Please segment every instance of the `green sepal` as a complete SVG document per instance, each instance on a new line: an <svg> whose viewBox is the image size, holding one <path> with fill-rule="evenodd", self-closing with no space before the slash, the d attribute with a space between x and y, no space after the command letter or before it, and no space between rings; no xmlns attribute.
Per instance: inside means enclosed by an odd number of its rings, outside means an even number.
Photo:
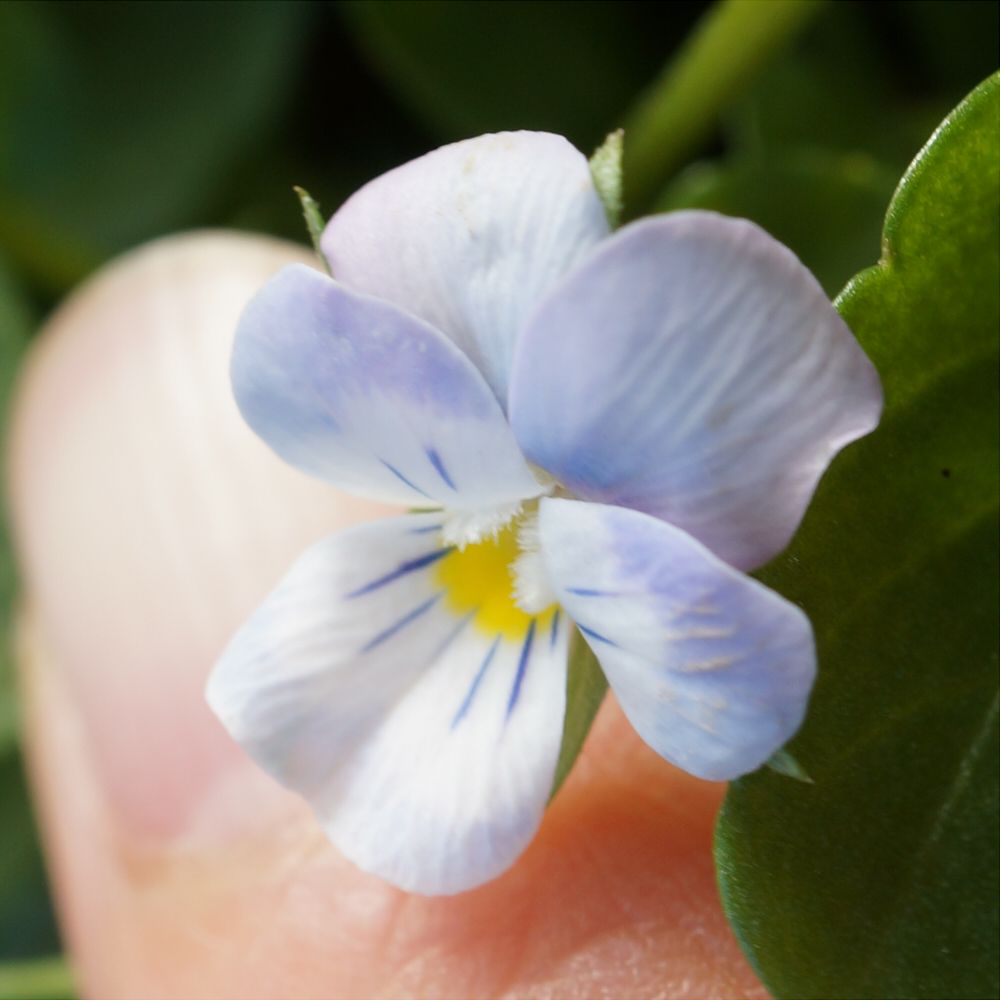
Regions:
<svg viewBox="0 0 1000 1000"><path fill-rule="evenodd" d="M554 798L571 770L582 748L607 689L607 681L596 657L578 630L574 626L569 645L565 713L562 740L550 797L550 801Z"/></svg>
<svg viewBox="0 0 1000 1000"><path fill-rule="evenodd" d="M764 766L779 774L807 784L814 784L813 780L794 756L785 749L781 749L770 757Z"/></svg>
<svg viewBox="0 0 1000 1000"><path fill-rule="evenodd" d="M319 205L305 189L297 185L293 188L299 200L304 220L315 252L322 262L326 272L332 276L332 269L321 247L321 239L325 224Z"/></svg>
<svg viewBox="0 0 1000 1000"><path fill-rule="evenodd" d="M624 144L624 129L617 129L609 134L589 160L590 173L612 230L616 229L620 222L623 209L623 181L622 164Z"/></svg>

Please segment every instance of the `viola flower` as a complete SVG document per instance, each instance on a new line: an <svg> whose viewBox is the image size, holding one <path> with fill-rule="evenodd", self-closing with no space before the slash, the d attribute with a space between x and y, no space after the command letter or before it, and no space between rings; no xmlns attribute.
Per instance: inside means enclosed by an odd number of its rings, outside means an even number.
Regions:
<svg viewBox="0 0 1000 1000"><path fill-rule="evenodd" d="M585 158L557 135L513 132L447 145L377 179L352 196L328 224L321 243L334 277L296 265L278 273L248 306L239 324L231 366L235 396L248 424L284 459L346 491L435 511L403 515L338 533L310 548L228 646L209 681L208 700L233 736L274 778L308 798L332 843L359 866L413 892L450 894L479 885L507 869L533 837L552 789L565 712L568 644L574 623L593 649L622 708L642 738L665 758L703 779L729 779L756 769L791 737L802 720L816 668L812 631L802 611L746 575L786 546L821 475L837 450L876 426L882 401L877 374L813 277L790 252L752 224L702 212L681 212L635 222L612 235Z"/></svg>

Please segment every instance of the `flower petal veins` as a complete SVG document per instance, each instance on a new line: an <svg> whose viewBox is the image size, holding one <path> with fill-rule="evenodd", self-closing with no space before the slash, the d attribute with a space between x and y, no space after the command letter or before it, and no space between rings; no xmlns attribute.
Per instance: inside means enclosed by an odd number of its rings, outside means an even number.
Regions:
<svg viewBox="0 0 1000 1000"><path fill-rule="evenodd" d="M480 373L448 339L426 324L391 305L348 290L310 268L295 264L281 271L249 304L239 324L232 362L232 379L237 403L250 426L285 460L342 488L375 499L413 505L441 504L458 509L474 509L538 495L543 490L521 455L503 413Z"/></svg>
<svg viewBox="0 0 1000 1000"><path fill-rule="evenodd" d="M534 836L548 799L560 743L565 699L567 624L553 615L498 619L487 607L491 586L511 591L509 578L463 577L460 552L434 547L440 517L411 514L335 534L309 549L227 648L210 681L208 700L233 735L267 772L308 798L326 832L348 859L404 888L427 894L456 892L490 880L510 865ZM450 559L459 567L443 574Z"/></svg>
<svg viewBox="0 0 1000 1000"><path fill-rule="evenodd" d="M795 733L804 716L816 669L812 629L801 610L743 573L772 557L788 543L824 470L838 450L875 427L883 403L877 374L814 279L794 256L755 225L705 212L681 212L633 223L612 236L583 156L558 136L523 132L481 137L441 148L364 186L331 219L321 241L336 280L299 265L281 271L251 302L239 323L232 363L233 390L246 421L284 460L341 488L381 500L442 509L353 528L313 545L231 641L208 682L208 701L236 740L274 777L308 799L331 841L358 866L412 892L458 893L496 877L514 862L537 830L551 791L565 722L568 639L574 625L594 651L621 706L641 737L660 755L703 779L730 779L758 768Z"/></svg>
<svg viewBox="0 0 1000 1000"><path fill-rule="evenodd" d="M748 571L764 563L787 545L820 477L838 450L877 425L882 399L878 375L811 274L794 255L753 224L705 212L680 212L636 222L617 233L557 287L533 314L517 347L508 413L524 454L580 498L642 510L686 530L732 566Z"/></svg>
<svg viewBox="0 0 1000 1000"><path fill-rule="evenodd" d="M543 133L513 132L478 137L442 147L375 179L353 195L330 220L321 244L335 276L346 286L392 302L427 321L452 339L482 372L502 404L506 404L510 357L528 314L550 287L608 234L607 218L592 182L586 158L562 137Z"/></svg>
<svg viewBox="0 0 1000 1000"><path fill-rule="evenodd" d="M695 775L712 780L731 779L756 769L793 735L802 721L815 673L813 635L805 613L774 592L722 562L688 534L651 516L623 508L568 500L544 499L539 508L542 553L561 604L572 617L597 657L622 708L642 738L662 756Z"/></svg>

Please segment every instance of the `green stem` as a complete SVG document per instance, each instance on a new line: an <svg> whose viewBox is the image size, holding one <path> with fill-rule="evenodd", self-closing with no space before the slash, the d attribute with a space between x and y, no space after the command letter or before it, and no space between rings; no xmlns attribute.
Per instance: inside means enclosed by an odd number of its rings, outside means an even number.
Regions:
<svg viewBox="0 0 1000 1000"><path fill-rule="evenodd" d="M825 0L721 0L706 15L675 58L639 100L625 124L624 172L627 215L634 216L658 194L669 174L716 126L718 113L744 87L768 58L795 35L821 8Z"/></svg>
<svg viewBox="0 0 1000 1000"><path fill-rule="evenodd" d="M0 1000L60 1000L75 996L74 981L68 964L62 955L19 962L0 963Z"/></svg>

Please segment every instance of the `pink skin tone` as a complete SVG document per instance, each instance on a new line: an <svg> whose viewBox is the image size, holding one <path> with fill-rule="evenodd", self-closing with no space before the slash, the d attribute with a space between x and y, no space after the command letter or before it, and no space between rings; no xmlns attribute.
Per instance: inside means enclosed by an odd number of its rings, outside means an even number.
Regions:
<svg viewBox="0 0 1000 1000"><path fill-rule="evenodd" d="M243 235L203 234L165 240L127 256L80 289L51 321L24 374L8 449L9 487L25 588L20 643L31 767L64 927L85 995L104 998L445 997L766 997L722 917L711 861L712 824L725 788L684 775L646 748L609 697L574 771L528 851L508 873L480 889L450 899L412 897L356 870L328 844L305 805L262 774L230 740L203 701L204 680L226 640L309 543L339 528L383 515L389 510L339 493L283 464L243 424L232 401L227 370L232 335L242 304L280 266L307 257L301 248Z"/></svg>

